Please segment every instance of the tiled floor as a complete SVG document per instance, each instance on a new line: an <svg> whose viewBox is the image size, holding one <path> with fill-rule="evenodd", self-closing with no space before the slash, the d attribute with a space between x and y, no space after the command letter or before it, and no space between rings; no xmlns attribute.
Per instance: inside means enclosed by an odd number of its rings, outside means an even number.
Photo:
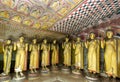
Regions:
<svg viewBox="0 0 120 82"><path fill-rule="evenodd" d="M79 75L75 75L71 73L67 74L64 73L59 71L60 72L54 73L50 72L50 74L46 75L42 75L39 73L37 77L31 78L28 77L28 74L24 73L26 74L26 78L22 80L12 80L12 78L8 80L0 81L1 82L120 82L120 80L111 78L106 78L102 77L95 81L93 81L89 80L84 77L84 74Z"/></svg>

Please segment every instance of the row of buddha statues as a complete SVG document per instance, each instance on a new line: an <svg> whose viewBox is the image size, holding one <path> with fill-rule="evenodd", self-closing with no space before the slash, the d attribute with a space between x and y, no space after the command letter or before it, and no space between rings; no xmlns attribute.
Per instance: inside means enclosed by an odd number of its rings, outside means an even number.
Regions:
<svg viewBox="0 0 120 82"><path fill-rule="evenodd" d="M84 56L83 51L84 53L84 46L87 50L87 55L86 57L88 65L87 68L88 72L93 73L93 74L100 73L100 56L101 58L100 50L101 48L104 49L104 55L105 69L104 69L106 74L110 77L120 77L120 58L118 60L118 57L120 57L120 41L119 39L113 38L113 34L112 30L108 30L107 32L106 30L106 39L103 38L99 39L96 38L95 33L91 32L89 35L89 39L83 42L79 37L77 38L76 42L70 42L68 37L64 40L66 41L62 43L63 55L64 59L63 60L64 67L68 67L71 66L71 54L72 48L74 49L75 61L74 65L76 70L84 69ZM24 38L22 35L17 42L14 42L14 44L10 44L12 43L11 40L8 39L4 45L3 48L4 55L3 56L4 62L3 75L8 75L10 71L11 61L12 54L13 50L16 51L15 64L15 68L14 68L16 75L16 77L24 76L23 71L26 70L27 62L27 55L29 50L30 52L30 61L29 68L31 73L35 73L39 67L39 55L41 54L42 60L41 62L42 70L49 70L48 66L50 65L50 60L52 64L52 66L57 66L57 65L59 62L59 46L56 41L55 39L52 44L49 44L45 38L40 46L40 44L37 44L37 39L33 39L31 44L26 43L24 42ZM52 50L51 55L52 55L50 59L50 50ZM42 50L42 53L39 51Z"/></svg>

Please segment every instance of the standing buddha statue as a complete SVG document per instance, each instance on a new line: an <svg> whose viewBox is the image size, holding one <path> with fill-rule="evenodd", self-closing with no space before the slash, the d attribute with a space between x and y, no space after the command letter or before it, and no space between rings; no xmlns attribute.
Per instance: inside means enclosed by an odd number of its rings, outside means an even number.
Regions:
<svg viewBox="0 0 120 82"><path fill-rule="evenodd" d="M85 42L85 47L88 48L88 53L87 51L88 56L87 60L88 58L88 71L91 73L95 73L93 74L99 73L99 61L100 63L99 58L99 49L100 51L99 46L99 42L96 38L95 40L95 35L92 31L89 36L91 38L89 40Z"/></svg>
<svg viewBox="0 0 120 82"><path fill-rule="evenodd" d="M64 44L63 42L62 47L64 50L63 55L64 53L64 66L66 67L71 66L71 43L69 42L69 38L66 38Z"/></svg>
<svg viewBox="0 0 120 82"><path fill-rule="evenodd" d="M3 71L2 75L8 75L10 71L11 64L12 52L13 47L11 43L11 40L9 39L7 40L5 45L3 45L3 49L4 55L3 57L4 61L3 60L4 64L3 63L4 67L3 65Z"/></svg>
<svg viewBox="0 0 120 82"><path fill-rule="evenodd" d="M58 59L59 51L59 47L56 42L56 40L54 40L52 46L51 44L52 56L52 65L53 67L57 65L58 63Z"/></svg>
<svg viewBox="0 0 120 82"><path fill-rule="evenodd" d="M105 71L108 76L111 77L111 76L115 78L117 77L117 55L116 51L117 53L116 48L116 40L117 39L113 38L113 32L110 30L109 29L106 33L106 38L107 36L106 40L101 40L101 47L104 48L105 48L104 54L105 64Z"/></svg>
<svg viewBox="0 0 120 82"><path fill-rule="evenodd" d="M30 44L29 49L30 53L31 51L30 56L30 66L29 64L31 72L32 73L36 73L38 71L35 69L39 68L39 49L40 47L37 43L37 39L33 39L32 42L32 44Z"/></svg>
<svg viewBox="0 0 120 82"><path fill-rule="evenodd" d="M24 42L24 37L22 36L18 39L20 40L15 43L14 44L14 50L18 51L16 53L15 66L16 78L23 77L24 77L24 74L21 72L27 69L27 56L28 44ZM20 72L20 77L19 75Z"/></svg>
<svg viewBox="0 0 120 82"><path fill-rule="evenodd" d="M50 45L48 44L46 39L44 39L42 45L41 43L42 56L42 70L46 70L48 71L50 70L46 67L50 65Z"/></svg>
<svg viewBox="0 0 120 82"><path fill-rule="evenodd" d="M74 56L75 54L75 66L76 70L84 69L83 68L83 43L81 42L79 37L78 36L76 43L73 43L73 49L75 49Z"/></svg>

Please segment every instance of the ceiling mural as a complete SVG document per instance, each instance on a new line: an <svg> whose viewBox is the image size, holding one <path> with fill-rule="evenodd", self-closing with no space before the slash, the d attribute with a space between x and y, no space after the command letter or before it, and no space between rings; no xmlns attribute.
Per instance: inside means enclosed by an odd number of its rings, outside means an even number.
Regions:
<svg viewBox="0 0 120 82"><path fill-rule="evenodd" d="M55 24L53 23L55 23L60 20L65 16L75 7L83 0L0 0L0 5L2 6L6 6L2 8L1 7L0 13L0 17L8 19L14 21L18 23L22 23L24 25L30 26L34 28L48 29L49 28Z"/></svg>

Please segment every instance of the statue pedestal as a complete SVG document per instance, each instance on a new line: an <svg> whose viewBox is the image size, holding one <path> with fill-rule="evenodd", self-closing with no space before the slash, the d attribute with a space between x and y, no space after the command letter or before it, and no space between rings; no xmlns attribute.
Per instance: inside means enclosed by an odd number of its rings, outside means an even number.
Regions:
<svg viewBox="0 0 120 82"><path fill-rule="evenodd" d="M86 77L85 78L89 80L99 80L99 78L97 74L87 73Z"/></svg>
<svg viewBox="0 0 120 82"><path fill-rule="evenodd" d="M22 80L26 78L25 76L21 76L17 77L15 76L14 75L13 80Z"/></svg>
<svg viewBox="0 0 120 82"><path fill-rule="evenodd" d="M0 81L9 80L12 78L8 75L2 75L1 73L0 77Z"/></svg>
<svg viewBox="0 0 120 82"><path fill-rule="evenodd" d="M48 68L46 69L42 69L41 71L41 75L49 75L50 74L50 70Z"/></svg>
<svg viewBox="0 0 120 82"><path fill-rule="evenodd" d="M14 75L13 80L22 80L26 78L24 74L21 76L20 73L17 77L15 73L15 77Z"/></svg>
<svg viewBox="0 0 120 82"><path fill-rule="evenodd" d="M70 73L70 68L68 67L64 67L61 69L63 73L68 73L66 74Z"/></svg>
<svg viewBox="0 0 120 82"><path fill-rule="evenodd" d="M39 75L38 73L29 73L28 76L29 81L30 80L36 79L40 76Z"/></svg>
<svg viewBox="0 0 120 82"><path fill-rule="evenodd" d="M71 73L78 75L80 75L81 74L79 69L75 69L71 71L73 72Z"/></svg>
<svg viewBox="0 0 120 82"><path fill-rule="evenodd" d="M59 70L57 66L53 66L52 65L51 70L53 73L58 73L59 71L57 70Z"/></svg>
<svg viewBox="0 0 120 82"><path fill-rule="evenodd" d="M107 74L103 73L100 73L100 76L104 77L108 77Z"/></svg>

